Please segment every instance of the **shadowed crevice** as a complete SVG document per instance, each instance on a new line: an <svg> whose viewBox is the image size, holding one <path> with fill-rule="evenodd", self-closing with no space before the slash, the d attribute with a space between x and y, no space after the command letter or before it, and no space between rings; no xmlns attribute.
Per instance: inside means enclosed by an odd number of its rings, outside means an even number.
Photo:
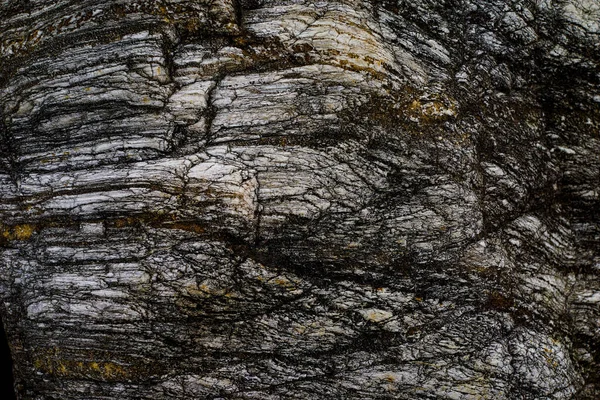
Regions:
<svg viewBox="0 0 600 400"><path fill-rule="evenodd" d="M13 363L5 331L3 322L0 319L0 362L1 366L0 371L1 371L0 382L0 393L3 393L3 398L7 400L16 400L13 384L14 382L14 378L12 373Z"/></svg>

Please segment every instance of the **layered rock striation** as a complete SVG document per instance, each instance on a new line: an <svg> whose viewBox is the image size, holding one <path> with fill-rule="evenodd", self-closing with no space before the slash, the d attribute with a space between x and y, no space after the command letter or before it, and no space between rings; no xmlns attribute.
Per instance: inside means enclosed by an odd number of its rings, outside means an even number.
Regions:
<svg viewBox="0 0 600 400"><path fill-rule="evenodd" d="M593 0L417 0L226 0L46 1L7 0L0 4L0 310L15 363L16 391L20 399L597 399L600 394L600 4Z"/></svg>

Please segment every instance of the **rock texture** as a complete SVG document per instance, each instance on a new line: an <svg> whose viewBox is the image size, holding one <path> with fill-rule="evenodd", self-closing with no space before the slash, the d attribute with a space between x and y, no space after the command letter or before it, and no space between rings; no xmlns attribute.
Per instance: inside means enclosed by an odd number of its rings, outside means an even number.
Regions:
<svg viewBox="0 0 600 400"><path fill-rule="evenodd" d="M600 399L600 3L595 0L111 0L5 0L0 5L0 309L15 363L16 391L22 399Z"/></svg>

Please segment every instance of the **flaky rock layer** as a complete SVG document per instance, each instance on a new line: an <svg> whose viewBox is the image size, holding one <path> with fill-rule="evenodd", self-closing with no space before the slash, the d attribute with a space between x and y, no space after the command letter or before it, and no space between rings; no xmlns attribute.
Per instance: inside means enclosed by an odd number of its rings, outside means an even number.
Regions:
<svg viewBox="0 0 600 400"><path fill-rule="evenodd" d="M0 4L0 310L15 363L16 392L23 399L596 399L600 394L600 7L595 0L412 0L108 0L7 0Z"/></svg>

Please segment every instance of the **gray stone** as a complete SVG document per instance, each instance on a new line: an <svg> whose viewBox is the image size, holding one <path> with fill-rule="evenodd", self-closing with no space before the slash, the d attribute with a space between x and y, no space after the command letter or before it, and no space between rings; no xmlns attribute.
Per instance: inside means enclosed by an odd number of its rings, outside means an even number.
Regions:
<svg viewBox="0 0 600 400"><path fill-rule="evenodd" d="M467 0L229 0L41 1L9 0L0 4L0 312L14 359L15 388L19 399L600 399L600 5L594 0L535 1Z"/></svg>

